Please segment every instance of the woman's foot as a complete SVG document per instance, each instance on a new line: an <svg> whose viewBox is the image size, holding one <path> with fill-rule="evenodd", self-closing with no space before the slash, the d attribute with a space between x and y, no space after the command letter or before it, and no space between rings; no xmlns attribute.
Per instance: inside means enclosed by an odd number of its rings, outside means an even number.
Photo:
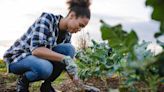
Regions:
<svg viewBox="0 0 164 92"><path fill-rule="evenodd" d="M18 79L16 87L16 92L29 92L28 88L29 86L29 82L26 77L27 76L20 76Z"/></svg>
<svg viewBox="0 0 164 92"><path fill-rule="evenodd" d="M51 86L51 82L46 82L42 83L42 84L40 88L40 92L56 92L55 89Z"/></svg>

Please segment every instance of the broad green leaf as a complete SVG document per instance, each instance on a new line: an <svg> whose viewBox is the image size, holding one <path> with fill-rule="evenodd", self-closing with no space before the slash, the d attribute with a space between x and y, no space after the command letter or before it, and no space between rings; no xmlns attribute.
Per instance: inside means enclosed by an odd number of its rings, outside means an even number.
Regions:
<svg viewBox="0 0 164 92"><path fill-rule="evenodd" d="M133 50L132 52L134 45L138 43L138 38L136 34L133 30L129 33L127 33L127 32L123 30L121 25L117 25L113 27L110 26L104 22L103 21L101 28L100 28L102 35L102 39L104 40L108 40L110 46L115 49L118 50L119 53L124 54L122 53L126 53L128 52L133 53Z"/></svg>
<svg viewBox="0 0 164 92"><path fill-rule="evenodd" d="M160 31L156 33L155 32L155 36L154 34L155 38L160 37L158 36L164 35L164 0L146 0L146 4L147 6L151 6L153 9L152 15L152 19L156 20L162 23L159 24L161 24L160 27Z"/></svg>

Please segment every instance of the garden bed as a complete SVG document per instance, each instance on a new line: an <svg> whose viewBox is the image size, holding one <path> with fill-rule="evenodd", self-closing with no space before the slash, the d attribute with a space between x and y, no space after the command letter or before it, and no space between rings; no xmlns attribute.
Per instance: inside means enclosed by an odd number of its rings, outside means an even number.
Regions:
<svg viewBox="0 0 164 92"><path fill-rule="evenodd" d="M111 78L107 79L109 83L106 83L108 82L103 80L99 78L94 77L96 78L91 78L87 80L84 81L85 84L92 86L94 86L100 89L100 92L108 92L109 88L120 90L120 92L131 92L127 90L130 89L125 87L119 89L118 81L117 77L116 79ZM16 90L16 76L14 75L6 75L3 73L1 73L0 76L0 92L15 92ZM64 80L58 79L57 80L57 81L60 80L60 83L56 83L56 82L53 83L53 87L58 90L60 90L57 92L81 92L77 90L79 89L74 85L72 81L68 76L63 76L65 77ZM153 92L149 89L148 89L144 83L145 82L139 82L141 83L136 83L135 82L134 87L137 88L137 92ZM36 83L35 83L30 86L30 92L40 92L39 90L41 83L41 81L40 81ZM156 92L164 92L164 86L163 84L159 84L158 89L158 91Z"/></svg>

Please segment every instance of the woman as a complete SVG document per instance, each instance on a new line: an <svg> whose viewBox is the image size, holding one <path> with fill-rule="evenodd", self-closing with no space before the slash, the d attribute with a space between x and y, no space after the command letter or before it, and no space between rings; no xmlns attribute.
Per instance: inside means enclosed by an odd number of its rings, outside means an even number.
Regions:
<svg viewBox="0 0 164 92"><path fill-rule="evenodd" d="M64 69L65 69L72 78L74 82L78 85L77 68L77 67L73 60L75 52L75 51L74 47L70 44L71 34L79 31L87 25L90 19L90 11L89 7L90 3L89 0L70 0L66 3L69 4L69 12L67 16L63 18L61 15L54 15L50 13L44 13L35 21L33 25L31 25L27 32L20 38L8 49L4 55L4 61L8 63L10 73L21 75L17 83L17 92L29 92L28 88L30 82L34 82L40 80L44 80L40 88L40 92L55 92L55 91L51 85L51 81L52 83L61 73Z"/></svg>

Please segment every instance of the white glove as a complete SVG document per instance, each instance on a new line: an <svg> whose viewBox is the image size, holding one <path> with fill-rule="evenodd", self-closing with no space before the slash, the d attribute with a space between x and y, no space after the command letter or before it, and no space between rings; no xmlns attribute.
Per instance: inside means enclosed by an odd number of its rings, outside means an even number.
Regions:
<svg viewBox="0 0 164 92"><path fill-rule="evenodd" d="M65 56L63 62L66 66L66 71L67 71L69 75L73 76L77 76L78 72L78 69L76 64L73 59L69 56Z"/></svg>

